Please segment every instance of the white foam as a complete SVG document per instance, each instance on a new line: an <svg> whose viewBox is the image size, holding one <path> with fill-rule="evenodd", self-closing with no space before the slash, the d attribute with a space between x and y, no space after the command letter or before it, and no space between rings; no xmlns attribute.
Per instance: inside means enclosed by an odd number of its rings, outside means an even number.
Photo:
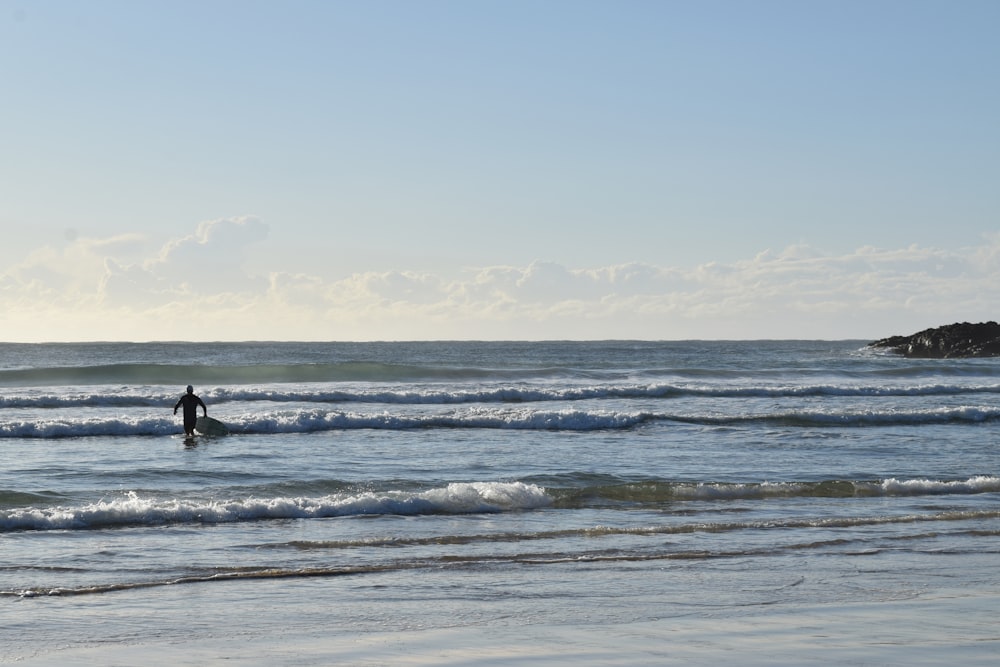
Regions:
<svg viewBox="0 0 1000 667"><path fill-rule="evenodd" d="M458 514L497 512L534 509L550 505L552 500L540 486L518 482L450 483L444 487L420 491L393 490L378 492L341 493L320 497L290 497L227 499L221 500L159 499L128 492L119 497L76 507L26 508L0 511L0 531L104 528L116 526L135 526L193 522L218 523L286 518L317 518L372 514L418 515L435 513Z"/></svg>
<svg viewBox="0 0 1000 667"><path fill-rule="evenodd" d="M884 480L877 484L872 484L871 488L887 495L927 495L970 494L996 492L1000 491L1000 477L988 476L977 476L964 480L944 481L924 479L901 480L894 478Z"/></svg>

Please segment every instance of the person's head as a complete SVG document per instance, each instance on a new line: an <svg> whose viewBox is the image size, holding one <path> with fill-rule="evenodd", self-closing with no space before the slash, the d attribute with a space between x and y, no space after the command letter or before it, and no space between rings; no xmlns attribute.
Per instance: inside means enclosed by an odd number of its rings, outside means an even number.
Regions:
<svg viewBox="0 0 1000 667"><path fill-rule="evenodd" d="M188 385L186 389L186 390L188 394L192 394L194 390L193 386L192 385Z"/></svg>

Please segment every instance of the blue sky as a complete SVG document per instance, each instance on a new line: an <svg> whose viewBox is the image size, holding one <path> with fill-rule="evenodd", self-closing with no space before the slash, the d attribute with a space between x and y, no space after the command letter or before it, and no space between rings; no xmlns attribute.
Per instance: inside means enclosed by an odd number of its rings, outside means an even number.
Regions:
<svg viewBox="0 0 1000 667"><path fill-rule="evenodd" d="M1000 284L1000 40L1000 3L895 1L430 1L313 2L0 0L0 228L0 340L134 339L707 338L873 338L961 320L996 319Z"/></svg>

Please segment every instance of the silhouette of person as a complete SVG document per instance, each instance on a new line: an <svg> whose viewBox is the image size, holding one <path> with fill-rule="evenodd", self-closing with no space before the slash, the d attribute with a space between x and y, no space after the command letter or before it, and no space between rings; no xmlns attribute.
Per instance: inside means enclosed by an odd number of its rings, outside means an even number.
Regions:
<svg viewBox="0 0 1000 667"><path fill-rule="evenodd" d="M187 393L181 397L174 407L174 414L176 415L179 407L183 406L183 413L184 429L187 436L193 436L197 417L197 407L200 405L204 412L204 416L207 416L207 407L200 397L194 394L194 388L189 384L186 389Z"/></svg>

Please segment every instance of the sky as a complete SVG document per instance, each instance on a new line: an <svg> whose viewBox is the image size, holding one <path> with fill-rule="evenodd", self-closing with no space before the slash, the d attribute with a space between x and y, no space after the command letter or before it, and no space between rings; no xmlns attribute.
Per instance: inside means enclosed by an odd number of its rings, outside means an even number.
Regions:
<svg viewBox="0 0 1000 667"><path fill-rule="evenodd" d="M0 0L0 340L22 342L92 340L807 339L873 339L955 322L1000 319L1000 3L990 0L288 0Z"/></svg>

